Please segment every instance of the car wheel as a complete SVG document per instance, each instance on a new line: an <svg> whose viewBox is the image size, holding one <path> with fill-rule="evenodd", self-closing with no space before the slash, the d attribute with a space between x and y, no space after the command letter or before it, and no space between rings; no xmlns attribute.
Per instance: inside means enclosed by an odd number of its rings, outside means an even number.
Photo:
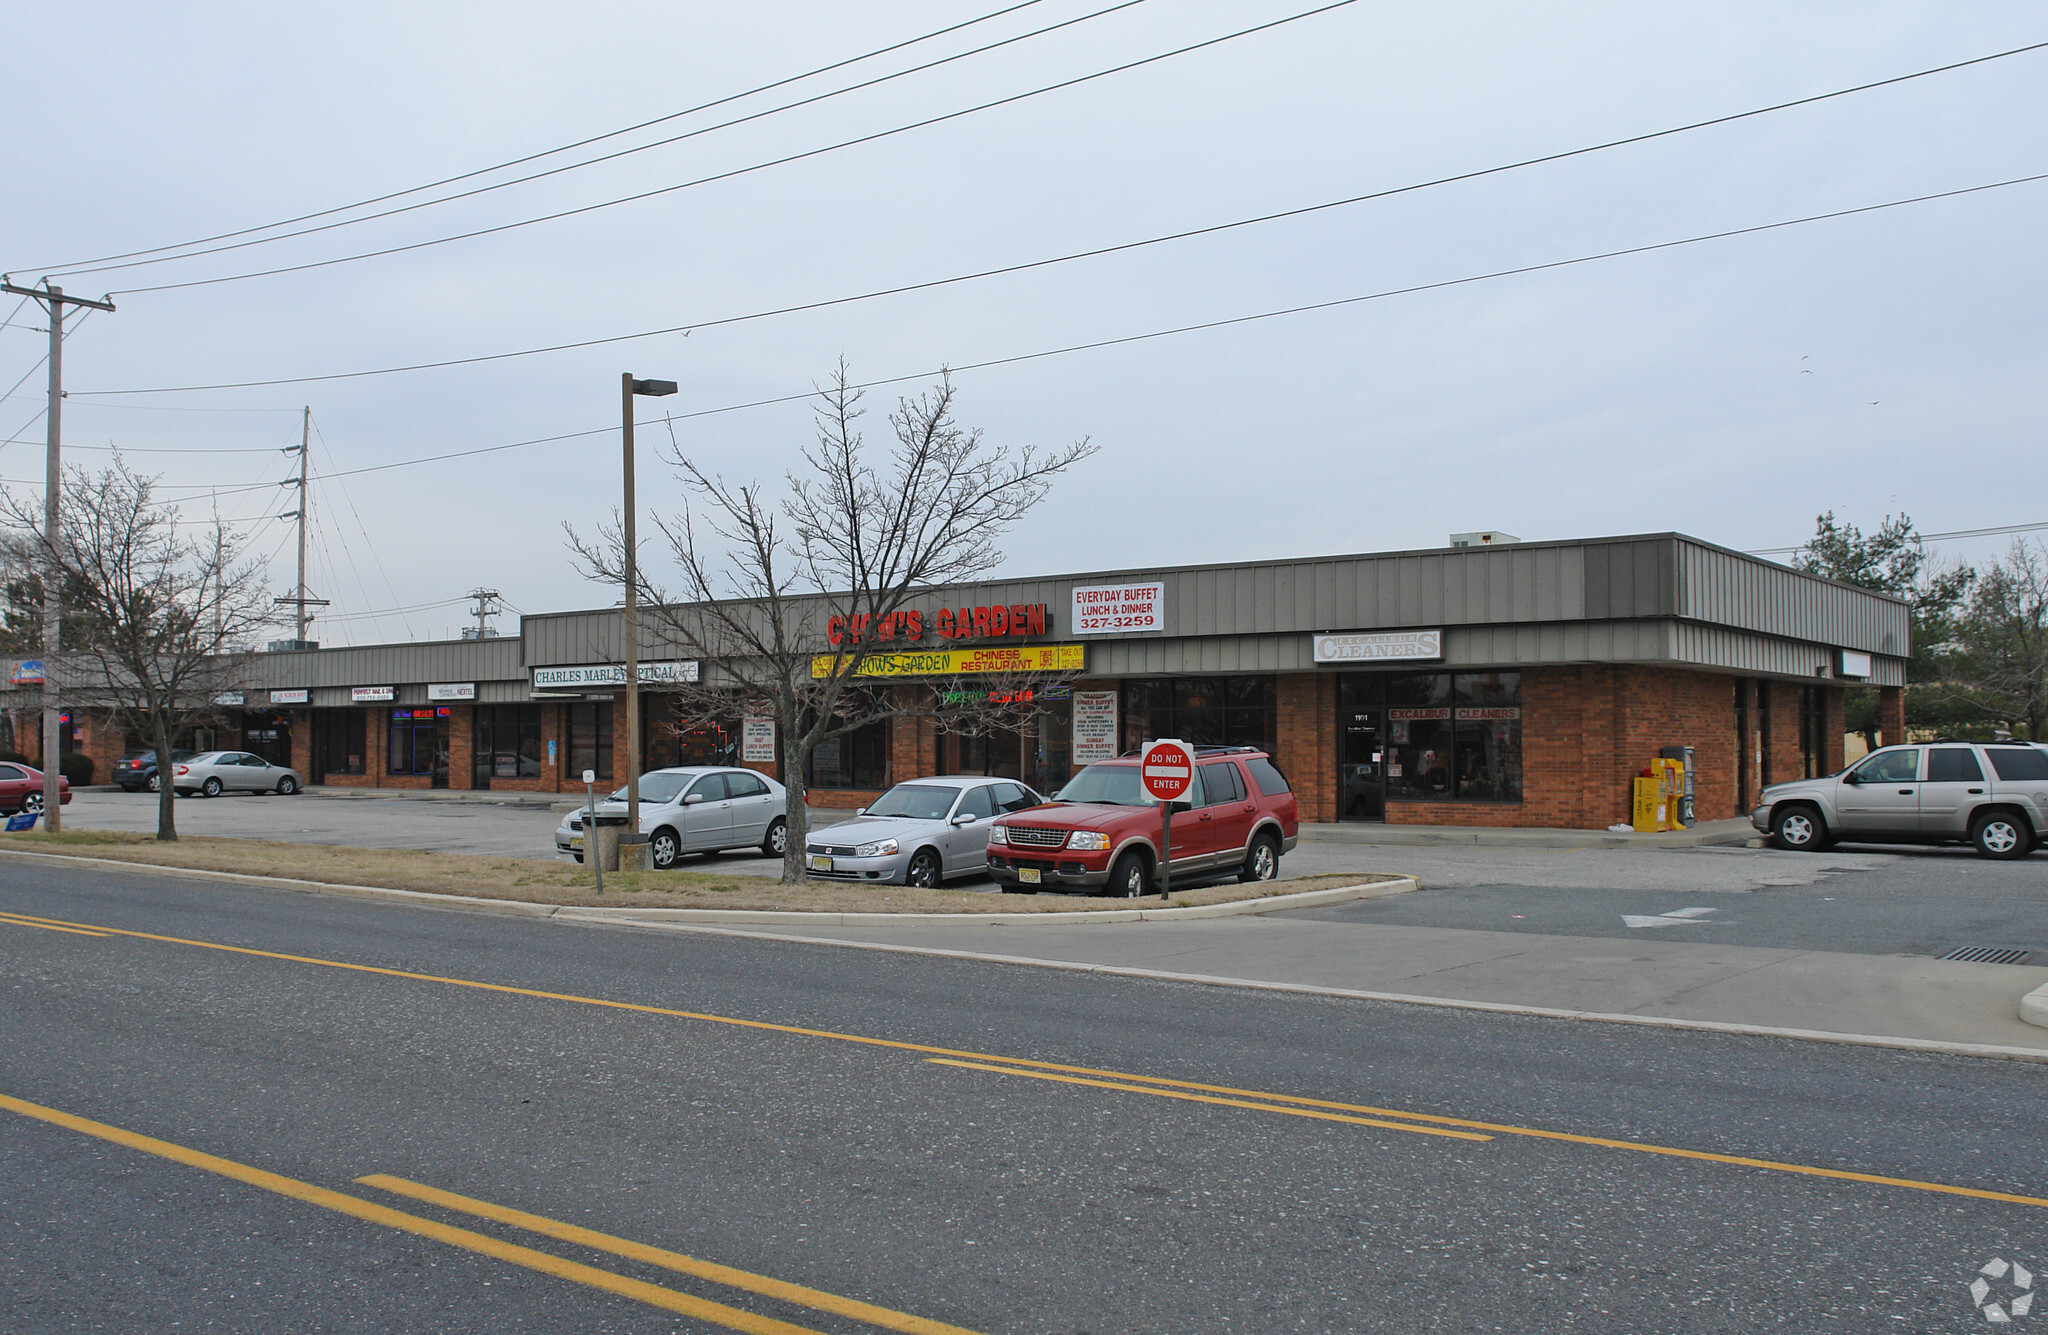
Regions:
<svg viewBox="0 0 2048 1335"><path fill-rule="evenodd" d="M1979 819L1972 828L1970 839L1980 855L1996 859L2013 859L2023 857L2031 851L2033 841L2031 832L2022 819L2007 812L1994 812Z"/></svg>
<svg viewBox="0 0 2048 1335"><path fill-rule="evenodd" d="M1149 892L1149 879L1144 861L1135 853L1126 853L1113 865L1108 881L1104 887L1104 894L1109 897L1122 898L1138 898Z"/></svg>
<svg viewBox="0 0 2048 1335"><path fill-rule="evenodd" d="M680 856L680 841L676 831L663 826L652 834L649 842L653 867L657 870L669 870L675 866Z"/></svg>
<svg viewBox="0 0 2048 1335"><path fill-rule="evenodd" d="M777 818L769 825L760 851L767 856L780 858L786 856L788 845L788 834L786 822L783 818Z"/></svg>
<svg viewBox="0 0 2048 1335"><path fill-rule="evenodd" d="M25 794L20 809L22 813L40 813L44 808L44 797L42 793L37 791L32 791Z"/></svg>
<svg viewBox="0 0 2048 1335"><path fill-rule="evenodd" d="M207 778L202 785L201 791L205 797L212 798L219 796L223 791L224 786L221 780L216 776Z"/></svg>
<svg viewBox="0 0 2048 1335"><path fill-rule="evenodd" d="M1775 813L1772 822L1772 840L1779 848L1790 851L1819 851L1828 841L1826 826L1818 811L1811 806L1790 805Z"/></svg>
<svg viewBox="0 0 2048 1335"><path fill-rule="evenodd" d="M287 796L294 795L298 790L298 784L295 778L288 775L280 779L275 790L278 795Z"/></svg>
<svg viewBox="0 0 2048 1335"><path fill-rule="evenodd" d="M1257 837L1248 851L1243 865L1238 874L1238 881L1246 883L1276 879L1280 856L1277 840L1268 832Z"/></svg>
<svg viewBox="0 0 2048 1335"><path fill-rule="evenodd" d="M145 785L148 791L152 793L160 792L162 785L162 781L160 776L156 774L151 774L146 781Z"/></svg>
<svg viewBox="0 0 2048 1335"><path fill-rule="evenodd" d="M938 888L942 882L941 866L937 855L929 849L922 849L912 856L906 872L906 884L919 888Z"/></svg>

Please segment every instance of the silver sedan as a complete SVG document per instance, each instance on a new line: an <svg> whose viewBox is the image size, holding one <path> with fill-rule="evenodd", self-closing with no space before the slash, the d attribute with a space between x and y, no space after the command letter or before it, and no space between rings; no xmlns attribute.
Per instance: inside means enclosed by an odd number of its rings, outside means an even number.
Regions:
<svg viewBox="0 0 2048 1335"><path fill-rule="evenodd" d="M232 751L203 752L173 764L173 788L179 796L190 796L195 792L213 798L228 790L291 795L299 791L302 781L294 769L273 764L251 753Z"/></svg>
<svg viewBox="0 0 2048 1335"><path fill-rule="evenodd" d="M781 784L745 768L673 767L643 774L640 781L640 832L648 837L653 866L661 871L674 867L682 855L758 847L765 856L782 857L787 844L786 791ZM558 854L583 861L585 808L566 813L553 838ZM627 810L625 787L597 806L596 815L623 819Z"/></svg>
<svg viewBox="0 0 2048 1335"><path fill-rule="evenodd" d="M985 872L989 830L993 817L1044 803L1043 797L1017 781L986 776L940 776L897 784L850 821L829 826L806 838L806 866L811 877L935 888L948 877Z"/></svg>

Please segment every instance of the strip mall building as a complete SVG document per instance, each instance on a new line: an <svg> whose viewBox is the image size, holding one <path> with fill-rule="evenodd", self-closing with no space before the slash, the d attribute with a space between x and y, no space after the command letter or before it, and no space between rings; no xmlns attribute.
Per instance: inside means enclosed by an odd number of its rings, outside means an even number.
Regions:
<svg viewBox="0 0 2048 1335"><path fill-rule="evenodd" d="M814 756L809 781L818 806L861 806L893 782L939 773L1000 773L1051 791L1078 767L1156 736L1267 748L1292 781L1306 820L1595 828L1629 818L1630 780L1668 745L1693 746L1699 819L1744 815L1762 785L1841 767L1845 688L1880 688L1886 741L1901 741L1908 624L1905 604L1674 533L1055 576L932 590L912 601L872 679L913 711L830 742ZM202 743L257 751L329 786L579 792L585 768L619 781L627 753L621 613L613 609L525 616L516 637L261 654L255 684L227 706L230 723ZM692 662L652 638L642 617L646 765L741 762L775 775L780 741L763 721L679 732L663 702L663 685L717 677L717 664ZM1024 727L992 737L950 735L930 702L935 679L961 684L983 671L1047 680ZM66 743L94 753L101 782L128 739L82 716L68 724ZM39 702L32 687L9 692L16 712ZM851 628L832 624L817 647L822 656Z"/></svg>

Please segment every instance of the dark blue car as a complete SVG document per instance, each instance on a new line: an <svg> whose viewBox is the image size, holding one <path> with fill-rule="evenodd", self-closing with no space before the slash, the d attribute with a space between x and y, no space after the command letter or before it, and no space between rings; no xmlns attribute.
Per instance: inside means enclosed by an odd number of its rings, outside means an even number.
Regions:
<svg viewBox="0 0 2048 1335"><path fill-rule="evenodd" d="M146 789L151 792L160 791L156 753L153 749L130 751L113 765L113 778L123 791L134 792ZM188 750L173 750L173 763L189 759L195 752Z"/></svg>

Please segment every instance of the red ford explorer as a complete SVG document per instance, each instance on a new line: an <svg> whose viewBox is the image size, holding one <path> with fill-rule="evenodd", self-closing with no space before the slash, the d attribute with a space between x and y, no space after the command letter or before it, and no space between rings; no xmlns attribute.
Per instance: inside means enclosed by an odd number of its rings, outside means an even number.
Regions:
<svg viewBox="0 0 2048 1335"><path fill-rule="evenodd" d="M1068 782L1051 803L1005 815L990 828L988 874L1007 891L1034 893L1040 889L1081 889L1117 897L1133 897L1157 892L1162 816L1157 801L1143 792L1137 754L1090 765ZM1241 881L1274 879L1282 853L1294 849L1298 838L1297 804L1285 778L1264 752L1249 747L1197 748L1196 782L1186 799L1174 802L1172 873L1175 881L1234 870Z"/></svg>

